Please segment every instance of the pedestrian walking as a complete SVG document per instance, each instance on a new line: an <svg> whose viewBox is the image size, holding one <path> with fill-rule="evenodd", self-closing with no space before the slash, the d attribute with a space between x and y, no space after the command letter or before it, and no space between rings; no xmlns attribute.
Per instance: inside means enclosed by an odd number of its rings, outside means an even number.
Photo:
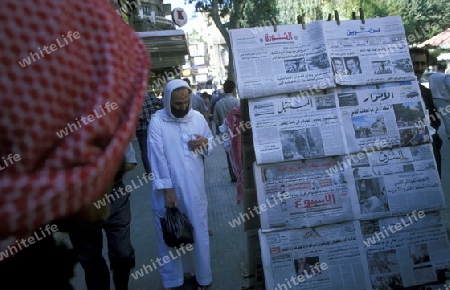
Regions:
<svg viewBox="0 0 450 290"><path fill-rule="evenodd" d="M450 140L450 114L446 108L450 108L450 75L445 74L446 65L445 62L439 62L437 66L438 71L430 76L429 81L429 87L431 91L434 103L437 106L442 118L447 136Z"/></svg>
<svg viewBox="0 0 450 290"><path fill-rule="evenodd" d="M160 220L165 217L166 208L177 208L187 215L194 228L194 242L193 249L180 257L162 265L158 268L165 290L173 289L184 284L184 272L194 275L198 285L197 290L208 289L208 285L212 283L212 274L210 262L210 249L208 231L207 198L205 190L204 169L203 157L209 155L213 147L213 136L203 115L192 109L190 86L185 81L176 79L169 82L166 86L164 92L164 109L155 113L151 120L148 139L149 157L154 176L151 198L151 204L158 235L158 250L160 259L170 255L170 249L164 242Z"/></svg>
<svg viewBox="0 0 450 290"><path fill-rule="evenodd" d="M226 117L232 109L236 106L240 105L239 100L235 97L236 91L236 86L234 82L230 80L226 80L224 84L225 97L217 102L214 109L213 115L213 119L217 127L216 132L220 132L219 126L222 124ZM237 178L233 170L231 160L228 152L226 152L227 158L228 169L231 181L232 182L236 182Z"/></svg>
<svg viewBox="0 0 450 290"><path fill-rule="evenodd" d="M113 276L113 280L116 290L127 290L128 286L130 271L135 265L135 256L134 249L131 243L130 229L131 217L130 201L129 200L130 192L126 191L123 182L123 177L124 173L134 169L137 163L134 149L131 141L127 149L121 169L115 178L114 186L109 195L106 196L106 202L110 204L110 209L109 216L105 222L100 223L93 227L81 228L75 229L69 232L70 239L79 261L85 272L85 280L88 290L110 290L110 274L105 260L102 254L103 248L103 229L107 237L108 251L110 266Z"/></svg>

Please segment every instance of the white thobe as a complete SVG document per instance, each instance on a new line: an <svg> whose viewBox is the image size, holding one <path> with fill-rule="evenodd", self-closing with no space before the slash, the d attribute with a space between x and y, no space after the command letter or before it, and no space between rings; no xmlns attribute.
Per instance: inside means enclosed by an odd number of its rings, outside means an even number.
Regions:
<svg viewBox="0 0 450 290"><path fill-rule="evenodd" d="M212 280L212 276L210 264L210 254L207 211L207 198L204 183L204 170L203 155L208 155L213 147L212 141L213 136L203 115L191 109L185 117L178 119L168 115L167 109L156 111L150 122L148 138L149 158L154 176L151 200L151 206L153 211L158 234L158 248L160 260L168 255L170 261L158 267L164 287L170 288L182 285L185 272L195 274L198 282L202 285L209 285ZM164 188L173 188L176 195L179 211L186 213L194 228L194 240L193 250L179 256L174 249L166 246L164 242L161 229L160 218L165 216ZM204 150L203 154L196 154L188 148L188 142L194 138L194 134L198 134L208 138L209 142L208 150ZM165 106L171 106L166 101Z"/></svg>

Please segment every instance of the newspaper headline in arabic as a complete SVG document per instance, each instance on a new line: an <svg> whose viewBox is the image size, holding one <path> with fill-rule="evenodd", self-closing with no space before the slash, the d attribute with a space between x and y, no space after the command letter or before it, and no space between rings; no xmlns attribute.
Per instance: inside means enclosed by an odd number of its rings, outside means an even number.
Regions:
<svg viewBox="0 0 450 290"><path fill-rule="evenodd" d="M253 136L256 160L258 164L278 162L341 155L345 154L344 134L334 89L329 89L326 93L316 92L312 95L300 98L290 95L280 95L272 97L253 99L249 100L249 112L253 130Z"/></svg>
<svg viewBox="0 0 450 290"><path fill-rule="evenodd" d="M248 28L229 30L237 78L237 85L239 97L243 99L306 90L321 82L326 85L322 88L335 87L334 79L323 33L323 21L316 21L306 25L306 29L299 29L299 25L286 25L278 26L276 33L271 25L256 30Z"/></svg>
<svg viewBox="0 0 450 290"><path fill-rule="evenodd" d="M445 283L446 279L445 273L449 274L450 264L450 245L443 221L439 212L427 212L425 216L419 219L410 217L406 218L401 216L377 220L361 221L361 228L364 244L371 243L370 247L365 247L371 282L373 289L382 289L387 285L394 285L408 287L415 285L423 285L429 283ZM395 232L391 231L394 227L402 229Z"/></svg>
<svg viewBox="0 0 450 290"><path fill-rule="evenodd" d="M377 151L372 153L356 163L352 164L352 171L351 182L354 187L358 197L361 215L361 219L372 219L404 214L416 210L431 211L446 208L444 196L440 180L437 171L431 144L419 145L421 146L397 148L390 150Z"/></svg>
<svg viewBox="0 0 450 290"><path fill-rule="evenodd" d="M289 193L290 198L284 200L276 206L271 207L260 215L261 227L263 231L284 228L298 228L315 226L357 219L359 218L359 208L356 194L350 194L346 175L351 172L338 171L331 175L327 174L326 170L336 165L340 158L323 158L319 159L275 164L260 166L255 164L254 169L255 182L257 186L258 204L278 198L276 197L285 192Z"/></svg>
<svg viewBox="0 0 450 290"><path fill-rule="evenodd" d="M362 151L366 148L373 147L377 141L385 141L388 148L414 146L431 142L429 127L429 121L425 114L426 110L420 94L420 90L417 81L409 81L400 83L388 83L381 85L379 89L374 86L364 86L353 88L341 88L337 90L338 102L346 137L348 153L352 153ZM418 124L418 120L423 120L425 125Z"/></svg>
<svg viewBox="0 0 450 290"><path fill-rule="evenodd" d="M365 251L362 242L361 228L358 221L353 221L317 227L265 233L259 231L262 253L262 260L266 275L266 289L273 289L290 281L291 287L276 289L341 290L355 289L362 290L371 290ZM317 264L327 264L327 269L316 273L313 266ZM294 285L293 278L298 278L300 274L304 277L312 276Z"/></svg>
<svg viewBox="0 0 450 290"><path fill-rule="evenodd" d="M342 85L361 85L403 81L416 79L410 58L408 45L402 21L400 16L391 16L382 18L366 19L364 24L359 20L342 21L339 25L334 21L325 22L323 27L327 45L331 60L336 83Z"/></svg>
<svg viewBox="0 0 450 290"><path fill-rule="evenodd" d="M299 92L321 84L322 88L331 88L340 85L361 85L405 81L416 79L409 53L409 49L401 17L397 16L391 16L373 19L367 19L364 24L359 20L341 21L339 25L334 21L325 22L318 20L306 25L306 29L302 29L297 25L280 25L275 32L272 26L268 26L255 29L247 28L230 30L231 47L233 54L239 95L242 99L263 97L277 94Z"/></svg>

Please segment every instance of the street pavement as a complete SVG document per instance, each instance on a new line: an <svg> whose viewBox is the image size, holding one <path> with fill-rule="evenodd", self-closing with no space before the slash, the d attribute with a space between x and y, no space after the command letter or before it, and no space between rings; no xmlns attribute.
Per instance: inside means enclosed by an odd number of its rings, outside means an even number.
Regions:
<svg viewBox="0 0 450 290"><path fill-rule="evenodd" d="M210 290L238 290L247 283L242 277L243 273L240 267L241 254L240 249L242 241L239 236L244 226L233 228L227 223L240 215L236 201L236 194L235 183L231 183L228 174L226 158L223 148L217 147L209 157L205 159L206 165L206 188L209 204L209 223L214 235L210 238L211 260L213 280ZM135 248L136 256L136 266L135 271L141 269L144 264L148 265L158 257L157 252L155 227L150 206L150 196L151 182L134 190L131 194L131 201L132 219L131 228L132 242ZM450 198L450 141L441 126L440 133L444 142L442 149L442 185L447 204L449 204ZM150 272L137 280L130 276L130 290L159 290L163 287L157 270ZM133 141L138 161L138 165L136 169L128 173L125 179L125 184L131 184L131 180L141 176L144 172L140 159L140 153L137 141ZM86 290L83 271L79 264L75 267L75 276L72 281L75 290ZM450 209L443 209L442 215L446 223L447 229L450 233ZM185 279L185 290L195 289L193 281ZM104 248L104 256L107 258L105 241ZM69 239L65 237L64 242L70 243Z"/></svg>
<svg viewBox="0 0 450 290"><path fill-rule="evenodd" d="M210 156L205 159L206 168L205 173L205 183L208 200L208 211L209 227L213 234L210 238L211 263L213 278L210 290L238 290L246 282L242 277L243 273L240 269L240 249L242 241L240 237L240 231L243 231L243 225L232 228L228 222L240 216L236 200L236 183L230 183L225 152L222 147L216 147ZM132 271L141 270L144 264L148 265L158 257L155 226L150 204L150 197L151 183L145 184L132 191L130 196L132 213L131 232L132 243L135 249L136 261L136 268ZM130 277L129 290L158 290L163 289L162 283L157 270L152 271L148 270L148 273L137 279ZM138 165L134 170L127 173L124 179L125 185L131 184L132 179L138 187L137 176L141 177L144 171L140 157L140 151L137 141L132 141L136 154ZM84 279L84 271L78 263L75 269L75 276L72 280L75 290L86 290ZM194 281L185 278L184 290L196 289ZM107 246L104 238L104 256L107 260ZM64 242L70 244L70 240L64 236Z"/></svg>

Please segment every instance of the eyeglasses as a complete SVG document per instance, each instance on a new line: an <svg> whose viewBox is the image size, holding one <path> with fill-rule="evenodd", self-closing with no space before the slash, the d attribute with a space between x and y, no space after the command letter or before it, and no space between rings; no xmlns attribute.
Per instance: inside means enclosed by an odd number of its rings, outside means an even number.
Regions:
<svg viewBox="0 0 450 290"><path fill-rule="evenodd" d="M418 66L425 66L427 63L423 61L413 61L413 65Z"/></svg>

